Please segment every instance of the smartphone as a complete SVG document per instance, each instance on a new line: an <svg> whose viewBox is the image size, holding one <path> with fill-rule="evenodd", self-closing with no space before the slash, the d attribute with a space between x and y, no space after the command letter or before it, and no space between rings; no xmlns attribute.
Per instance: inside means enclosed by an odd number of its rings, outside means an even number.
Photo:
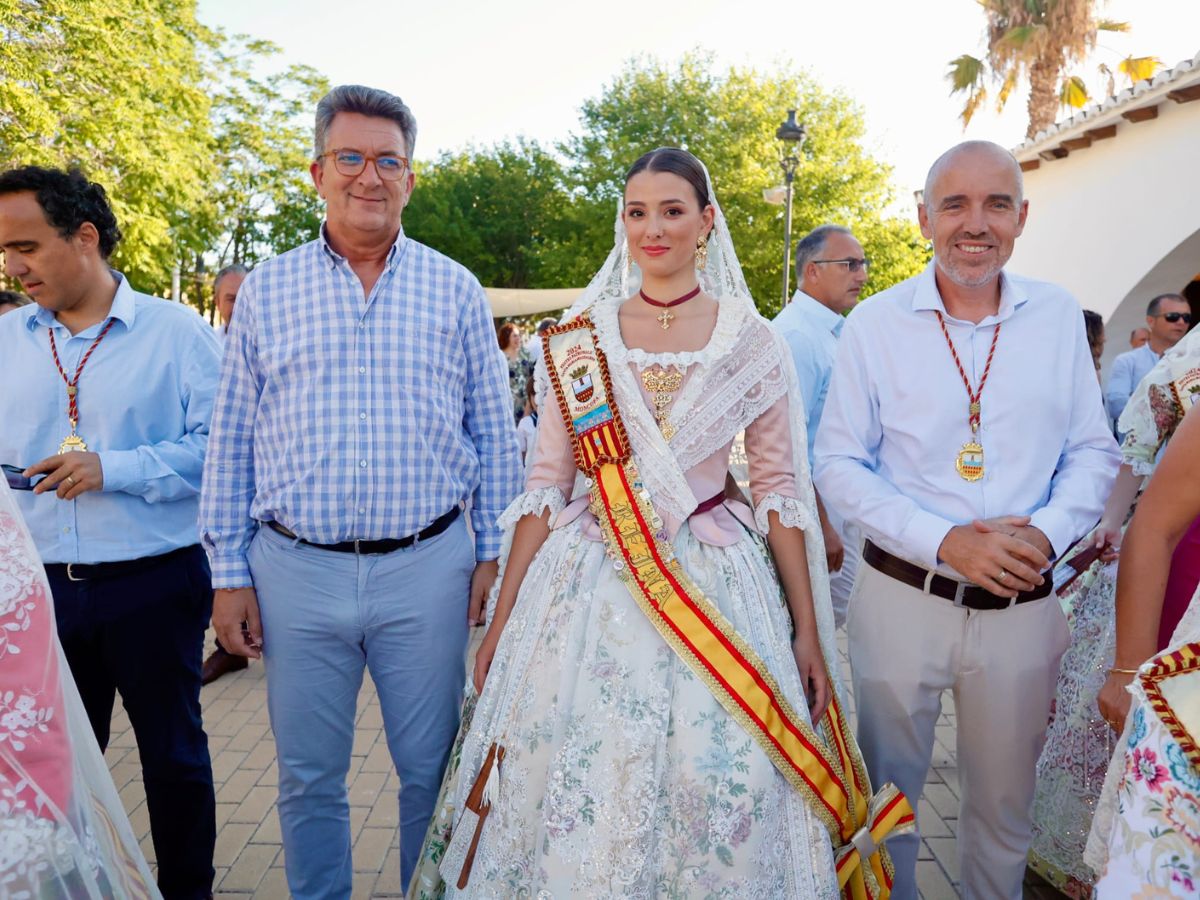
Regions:
<svg viewBox="0 0 1200 900"><path fill-rule="evenodd" d="M41 478L35 480L28 477L23 474L25 468L7 464L0 464L0 468L3 469L6 481L9 487L14 490L23 490L27 491L32 490L34 486Z"/></svg>

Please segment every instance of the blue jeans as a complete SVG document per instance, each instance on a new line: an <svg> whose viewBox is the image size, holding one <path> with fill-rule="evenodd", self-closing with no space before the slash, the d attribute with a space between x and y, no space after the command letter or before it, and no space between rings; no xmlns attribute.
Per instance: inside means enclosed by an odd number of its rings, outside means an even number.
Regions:
<svg viewBox="0 0 1200 900"><path fill-rule="evenodd" d="M461 515L445 533L390 554L362 555L324 550L302 544L262 526L250 547L249 562L261 612L270 719L277 746L279 773L278 807L289 887L294 898L349 898L352 881L351 839L346 778L353 744L357 699L366 665L377 687L389 749L400 779L401 883L406 890L437 798L448 755L457 730L465 672L469 586L475 562L472 540Z"/></svg>

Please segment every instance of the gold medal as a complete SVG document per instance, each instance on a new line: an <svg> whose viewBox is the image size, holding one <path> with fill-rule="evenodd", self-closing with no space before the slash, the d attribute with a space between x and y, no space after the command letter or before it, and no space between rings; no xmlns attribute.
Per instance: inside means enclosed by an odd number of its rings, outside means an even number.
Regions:
<svg viewBox="0 0 1200 900"><path fill-rule="evenodd" d="M61 443L58 450L59 454L63 454L71 452L86 452L88 448L83 439L72 431Z"/></svg>
<svg viewBox="0 0 1200 900"><path fill-rule="evenodd" d="M964 445L957 455L956 466L958 473L965 481L972 482L980 480L984 474L984 455L982 446L976 441L972 440Z"/></svg>
<svg viewBox="0 0 1200 900"><path fill-rule="evenodd" d="M60 361L53 329L48 330L49 342L55 364L65 385L68 401L67 416L71 430L59 445L58 454L74 452L87 452L88 448L85 442L76 432L79 415L78 408L78 382L86 363L115 322L115 318L110 318L103 328L98 334L80 360L74 374L74 378L69 378Z"/></svg>
<svg viewBox="0 0 1200 900"><path fill-rule="evenodd" d="M955 466L960 477L969 482L975 482L984 478L984 455L983 448L977 437L981 421L981 404L980 399L989 374L1001 326L998 321L995 326L985 366L978 388L973 389L952 341L941 312L935 311L944 336L951 354L967 392L969 401L968 412L968 423L972 436L971 440L963 445L957 455Z"/></svg>

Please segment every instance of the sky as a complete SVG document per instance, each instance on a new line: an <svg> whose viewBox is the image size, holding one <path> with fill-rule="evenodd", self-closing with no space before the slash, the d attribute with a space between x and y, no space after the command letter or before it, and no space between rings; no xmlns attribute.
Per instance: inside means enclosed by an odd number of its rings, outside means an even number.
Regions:
<svg viewBox="0 0 1200 900"><path fill-rule="evenodd" d="M903 205L922 184L927 167L942 150L965 138L991 139L1013 148L1023 140L1026 121L1024 95L1012 97L1003 115L982 109L965 132L957 118L962 101L951 98L945 76L949 60L963 53L982 54L984 14L974 0L845 0L821 3L712 0L572 2L565 0L372 0L198 0L198 15L203 24L271 40L283 48L283 61L312 65L335 83L357 82L386 89L404 98L418 120L417 160L433 160L439 153L525 136L550 145L578 129L578 110L583 100L598 96L631 57L648 57L669 65L693 48L713 52L719 65L771 67L784 62L809 70L826 88L840 88L861 106L867 125L866 150L894 168L893 182ZM1130 34L1103 34L1093 59L1079 68L1095 94L1104 89L1095 64L1106 61L1112 69L1126 55L1155 55L1169 68L1200 51L1200 3L1195 0L1111 0L1101 8L1103 17L1131 22Z"/></svg>

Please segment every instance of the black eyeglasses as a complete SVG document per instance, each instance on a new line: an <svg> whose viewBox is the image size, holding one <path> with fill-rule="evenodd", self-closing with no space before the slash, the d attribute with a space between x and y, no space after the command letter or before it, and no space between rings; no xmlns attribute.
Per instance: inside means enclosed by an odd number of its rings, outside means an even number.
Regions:
<svg viewBox="0 0 1200 900"><path fill-rule="evenodd" d="M1158 314L1158 316L1163 318L1169 323L1175 323L1181 320L1186 324L1190 324L1192 320L1192 317L1190 313L1177 312L1167 312L1169 313Z"/></svg>
<svg viewBox="0 0 1200 900"><path fill-rule="evenodd" d="M336 172L346 177L355 177L361 173L368 162L373 162L380 179L390 181L400 180L409 166L409 161L406 157L388 154L375 157L366 155L356 150L340 148L329 151L318 156L318 160L332 155Z"/></svg>
<svg viewBox="0 0 1200 900"><path fill-rule="evenodd" d="M841 259L811 260L811 262L818 264L835 264L844 265L850 273L867 270L871 264L869 258L843 258Z"/></svg>

